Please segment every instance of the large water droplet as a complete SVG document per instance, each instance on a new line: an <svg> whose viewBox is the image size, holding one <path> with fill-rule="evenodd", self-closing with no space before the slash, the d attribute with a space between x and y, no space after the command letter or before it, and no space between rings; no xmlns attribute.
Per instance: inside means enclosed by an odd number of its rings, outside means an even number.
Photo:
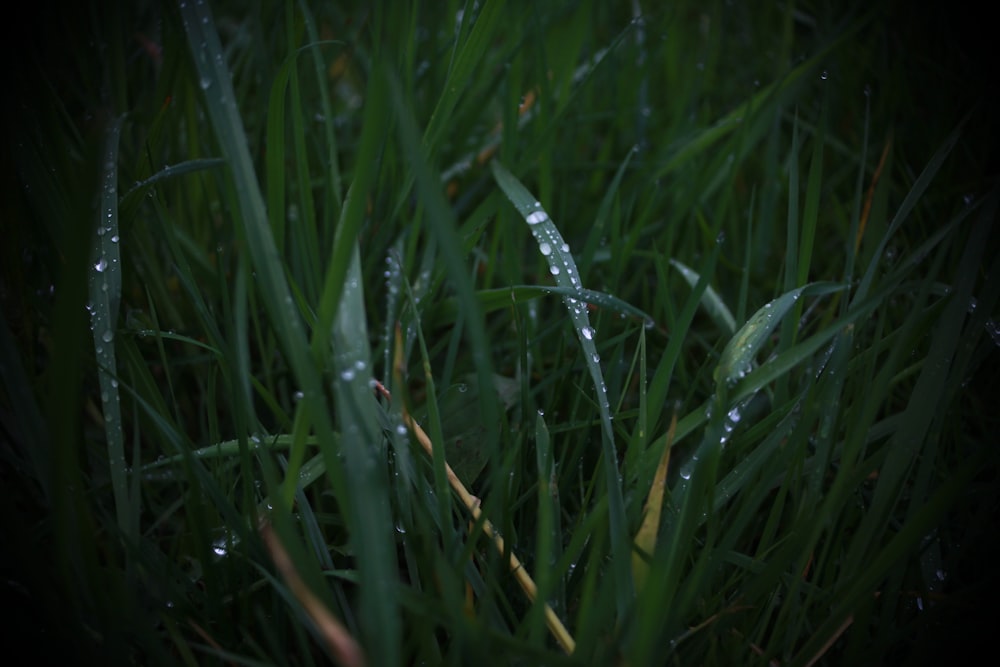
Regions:
<svg viewBox="0 0 1000 667"><path fill-rule="evenodd" d="M540 251L543 256L548 256L551 254L552 250L551 246L547 243L542 242L539 246Z"/></svg>
<svg viewBox="0 0 1000 667"><path fill-rule="evenodd" d="M101 257L94 266L94 269L98 272L103 272L107 268L108 264L105 258Z"/></svg>
<svg viewBox="0 0 1000 667"><path fill-rule="evenodd" d="M581 333L584 338L588 340L592 340L595 333L595 330L591 327L584 327L581 329Z"/></svg>
<svg viewBox="0 0 1000 667"><path fill-rule="evenodd" d="M526 222L532 225L540 223L548 219L546 212L541 210L536 210L528 215L526 218Z"/></svg>

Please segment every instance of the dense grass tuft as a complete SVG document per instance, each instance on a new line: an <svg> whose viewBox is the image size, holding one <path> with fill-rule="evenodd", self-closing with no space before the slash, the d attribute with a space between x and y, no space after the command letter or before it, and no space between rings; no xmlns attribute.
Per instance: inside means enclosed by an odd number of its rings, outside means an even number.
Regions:
<svg viewBox="0 0 1000 667"><path fill-rule="evenodd" d="M7 632L43 658L118 664L769 664L780 665L933 663L989 642L980 615L996 585L998 494L994 382L1000 338L1000 246L995 141L996 83L973 36L953 18L859 2L853 9L806 4L552 2L341 3L180 1L78 5L6 42L17 62L8 110L0 357L5 598L16 611Z"/></svg>

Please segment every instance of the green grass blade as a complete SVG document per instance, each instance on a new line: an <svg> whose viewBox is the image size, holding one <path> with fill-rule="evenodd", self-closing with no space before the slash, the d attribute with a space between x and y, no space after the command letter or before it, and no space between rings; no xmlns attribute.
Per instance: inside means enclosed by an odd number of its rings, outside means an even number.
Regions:
<svg viewBox="0 0 1000 667"><path fill-rule="evenodd" d="M736 329L735 321L731 312L719 295L710 285L706 285L701 297L701 305L709 316L726 335L731 336L735 333ZM698 273L676 259L670 258L670 263L684 278L693 289L698 284L700 277Z"/></svg>
<svg viewBox="0 0 1000 667"><path fill-rule="evenodd" d="M484 314L510 307L512 301L518 303L542 298L551 295L566 297L576 297L581 301L623 315L638 319L646 326L652 326L652 317L642 310L611 294L582 288L573 288L561 286L513 285L509 287L479 290L475 293ZM428 319L439 324L449 324L455 322L460 316L457 300L453 298L447 298L438 302L428 315Z"/></svg>
<svg viewBox="0 0 1000 667"><path fill-rule="evenodd" d="M732 385L749 373L755 362L756 355L774 329L802 296L823 294L843 289L840 285L833 283L813 283L790 291L764 305L745 323L724 348L713 376L717 383Z"/></svg>
<svg viewBox="0 0 1000 667"><path fill-rule="evenodd" d="M97 363L110 471L118 527L128 540L135 540L138 530L138 516L129 497L128 464L126 460L118 381L117 359L114 340L117 327L122 285L120 254L118 191L118 162L119 146L123 117L111 122L106 134L101 175L101 192L97 226L89 278L91 326Z"/></svg>
<svg viewBox="0 0 1000 667"><path fill-rule="evenodd" d="M594 340L597 331L592 327L578 290L582 288L574 259L560 233L541 205L520 182L498 162L494 160L491 164L494 177L501 189L528 224L551 273L559 286L575 292L577 296L565 296L563 300L574 326L595 391L602 424L602 448L609 502L609 523L613 564L616 581L616 597L618 613L623 616L630 607L634 592L631 575L631 562L628 547L630 540L626 523L608 396Z"/></svg>

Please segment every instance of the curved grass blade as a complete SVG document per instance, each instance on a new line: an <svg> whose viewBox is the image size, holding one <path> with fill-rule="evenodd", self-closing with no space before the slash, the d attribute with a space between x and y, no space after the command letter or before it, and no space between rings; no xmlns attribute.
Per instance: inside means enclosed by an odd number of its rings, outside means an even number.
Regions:
<svg viewBox="0 0 1000 667"><path fill-rule="evenodd" d="M492 312L510 307L512 302L523 302L551 295L576 298L582 302L603 308L624 315L641 319L645 326L652 326L653 318L644 311L611 294L583 288L574 289L561 286L514 285L509 287L480 290L475 293L484 313ZM437 325L454 323L461 313L458 303L454 297L450 297L433 306L425 318Z"/></svg>
<svg viewBox="0 0 1000 667"><path fill-rule="evenodd" d="M137 207L153 186L163 181L190 173L215 168L225 164L225 160L221 158L200 158L165 166L154 174L143 180L134 184L122 197L119 204L121 210L127 212Z"/></svg>
<svg viewBox="0 0 1000 667"><path fill-rule="evenodd" d="M802 296L825 294L840 290L843 286L836 283L823 282L810 284L792 290L764 305L747 321L728 343L721 354L719 363L713 375L715 381L721 385L731 385L746 376L752 368L755 357L767 338L786 314Z"/></svg>
<svg viewBox="0 0 1000 667"><path fill-rule="evenodd" d="M717 292L710 286L706 286L701 298L701 305L714 322L727 334L732 335L736 330L735 321L732 314ZM678 270L691 287L697 285L700 277L698 273L675 259L669 259L670 264Z"/></svg>
<svg viewBox="0 0 1000 667"><path fill-rule="evenodd" d="M631 542L628 535L611 420L609 399L594 340L596 332L590 323L574 258L554 223L538 202L516 177L495 160L490 163L494 178L507 197L524 218L537 242L540 250L559 286L569 291L563 300L575 328L596 393L602 427L602 452L607 480L609 504L609 524L614 575L616 579L617 611L623 618L631 604L634 593L630 560L627 556Z"/></svg>

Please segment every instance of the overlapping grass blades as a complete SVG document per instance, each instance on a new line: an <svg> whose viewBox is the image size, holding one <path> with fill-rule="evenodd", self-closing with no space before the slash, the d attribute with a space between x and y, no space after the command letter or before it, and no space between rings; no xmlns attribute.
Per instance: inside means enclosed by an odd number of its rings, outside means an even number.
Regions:
<svg viewBox="0 0 1000 667"><path fill-rule="evenodd" d="M321 305L312 352L327 355L329 348L321 342L331 340L337 374L334 385L346 474L336 475L340 467L322 385L299 312L293 300L266 211L244 135L236 98L210 11L203 1L181 3L181 12L214 133L229 168L235 194L234 209L239 212L242 230L255 268L263 302L302 392L301 410L306 410L315 428L329 473L347 481L342 498L355 544L362 593L360 604L364 644L378 663L398 663L399 614L390 591L396 570L382 453L369 384L370 365L356 243L350 235L350 219L358 220L360 192L348 197L347 210L334 250ZM364 175L372 173L370 165L358 170L362 177L354 188L366 190ZM332 323L332 336L322 333ZM367 157L363 150L358 159Z"/></svg>

